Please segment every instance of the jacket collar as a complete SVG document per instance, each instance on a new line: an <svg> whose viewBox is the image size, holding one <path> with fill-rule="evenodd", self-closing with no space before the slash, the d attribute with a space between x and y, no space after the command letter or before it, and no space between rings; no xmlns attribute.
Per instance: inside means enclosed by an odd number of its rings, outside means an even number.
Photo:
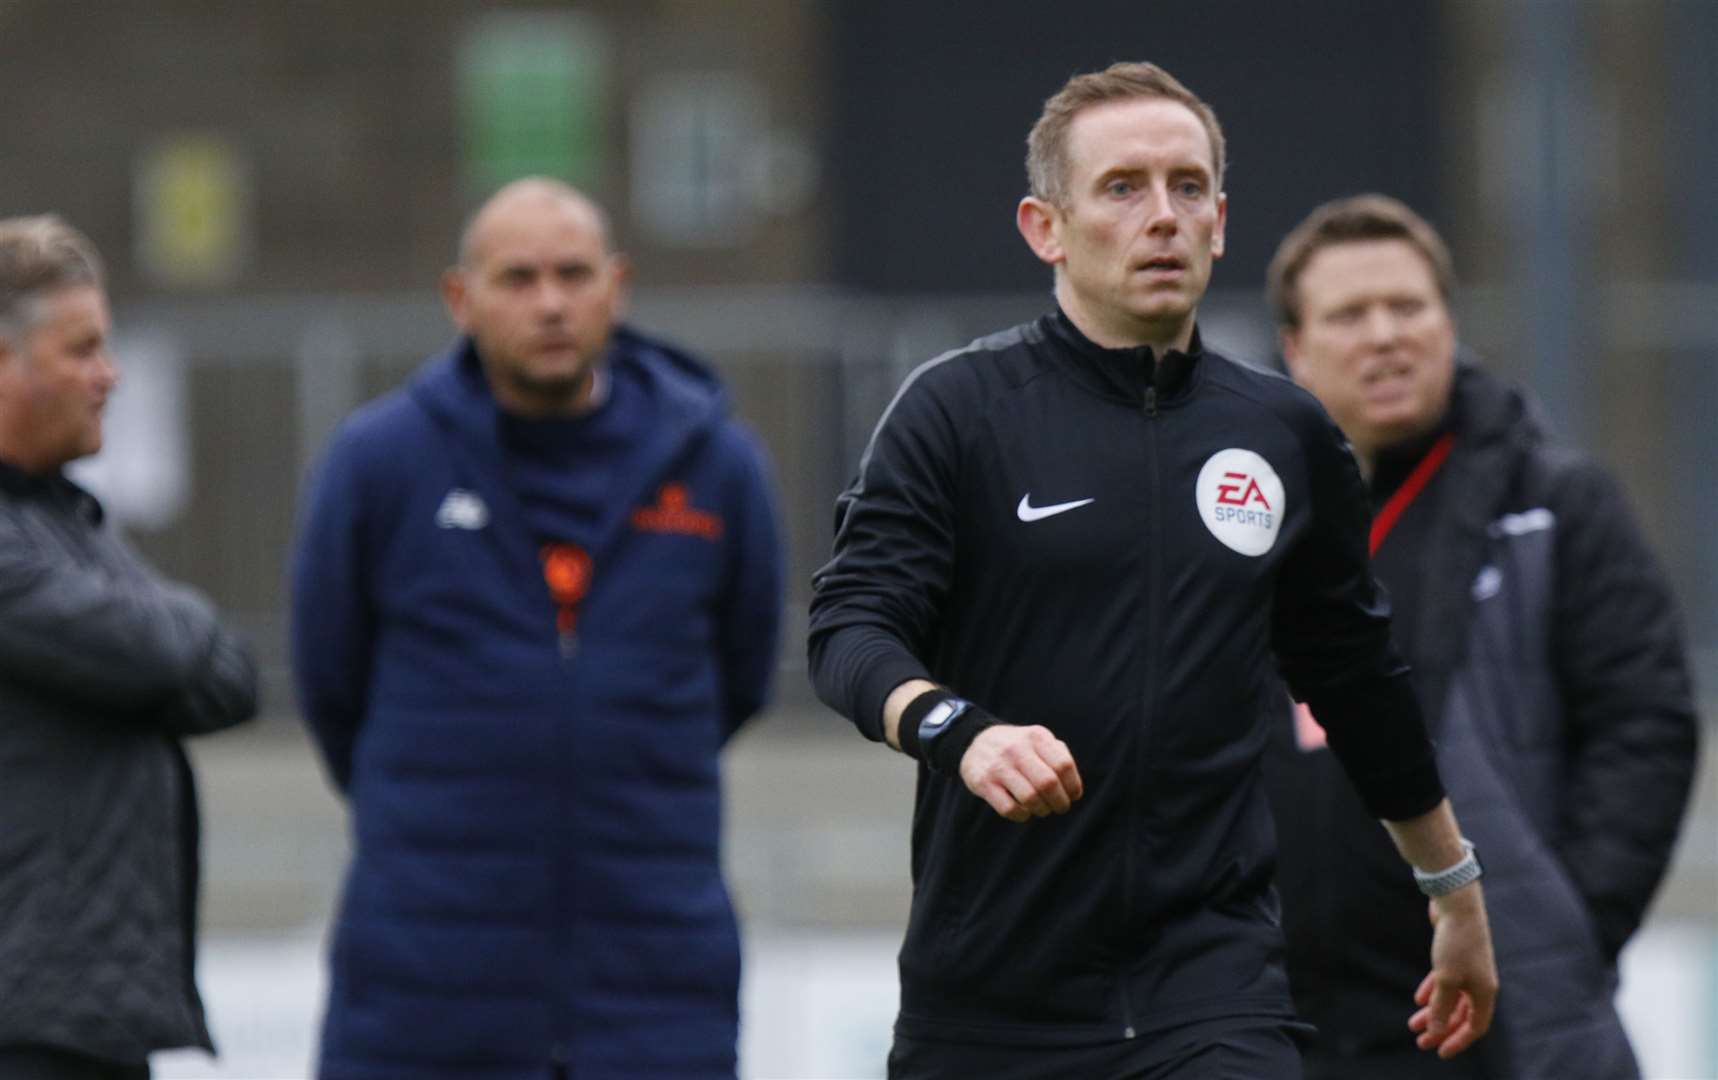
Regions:
<svg viewBox="0 0 1718 1080"><path fill-rule="evenodd" d="M1456 437L1446 469L1445 494L1426 541L1425 577L1432 582L1467 583L1474 581L1489 556L1487 533L1489 524L1505 509L1509 492L1516 483L1530 447L1542 440L1543 432L1526 397L1475 365L1473 355L1460 351L1451 403L1444 422ZM1415 658L1415 667L1428 672L1449 671L1464 662L1471 644L1467 633L1449 633L1448 628L1467 625L1474 600L1466 587L1427 589L1419 614L1420 656ZM1441 723L1442 700L1427 702L1434 707L1433 723Z"/></svg>
<svg viewBox="0 0 1718 1080"><path fill-rule="evenodd" d="M1475 355L1464 348L1458 351L1449 402L1444 413L1430 429L1378 450L1370 486L1375 495L1389 493L1411 472L1434 442L1447 432L1453 432L1466 457L1479 453L1496 463L1495 454L1507 440L1539 440L1544 431L1533 404L1518 391L1502 383L1479 366Z"/></svg>
<svg viewBox="0 0 1718 1080"><path fill-rule="evenodd" d="M1386 498L1400 486L1422 461L1433 446L1443 435L1452 430L1452 410L1447 409L1442 417L1430 429L1379 449L1376 454L1368 486L1375 498Z"/></svg>
<svg viewBox="0 0 1718 1080"><path fill-rule="evenodd" d="M58 469L45 473L28 472L0 458L0 492L19 499L37 499L70 503L88 515L94 523L100 523L104 515L103 508L96 497L68 478Z"/></svg>
<svg viewBox="0 0 1718 1080"><path fill-rule="evenodd" d="M600 560L604 546L622 536L632 508L653 500L656 489L673 463L726 418L728 399L717 375L702 362L662 342L622 327L616 329L604 362L613 388L622 380L644 397L643 415L627 441L611 459L597 464L612 477L603 515L595 529L591 555ZM437 427L452 436L450 443L462 469L461 482L479 492L497 515L509 518L520 527L498 530L501 535L518 538L516 555L521 567L531 567L526 579L536 581L537 553L511 481L513 470L503 438L502 413L489 389L473 341L463 337L422 369L407 391Z"/></svg>
<svg viewBox="0 0 1718 1080"><path fill-rule="evenodd" d="M659 438L684 438L701 432L727 414L726 392L714 372L698 360L666 344L618 326L600 366L605 392L612 392L613 381L623 374L645 388L656 410L662 411ZM411 393L440 423L467 430L485 440L494 438L500 409L489 388L473 341L463 336L421 370L412 382Z"/></svg>
<svg viewBox="0 0 1718 1080"><path fill-rule="evenodd" d="M1110 348L1092 341L1059 309L1044 318L1045 331L1050 340L1062 346L1059 353L1068 358L1077 379L1103 395L1137 403L1143 401L1147 387L1155 388L1158 405L1171 405L1187 397L1192 391L1205 352L1199 328L1195 325L1187 351L1172 350L1159 354L1149 346Z"/></svg>
<svg viewBox="0 0 1718 1080"><path fill-rule="evenodd" d="M1457 354L1457 363L1450 408L1446 421L1457 433L1458 438L1472 445L1486 445L1507 439L1525 439L1533 443L1545 439L1548 427L1537 405L1521 391L1501 381L1480 366L1475 355L1462 348Z"/></svg>

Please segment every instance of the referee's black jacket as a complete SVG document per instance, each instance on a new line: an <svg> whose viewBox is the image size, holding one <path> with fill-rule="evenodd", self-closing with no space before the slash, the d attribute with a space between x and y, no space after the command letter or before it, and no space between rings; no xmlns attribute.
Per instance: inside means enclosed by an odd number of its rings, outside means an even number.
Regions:
<svg viewBox="0 0 1718 1080"><path fill-rule="evenodd" d="M837 499L834 558L815 574L809 649L818 695L877 740L887 692L909 678L930 677L1010 723L1045 725L1070 747L1086 789L1070 813L1017 824L1004 820L953 776L920 770L912 838L913 905L901 957L900 1036L972 1043L1077 1044L1122 1040L1205 1019L1291 1016L1274 891L1274 835L1259 772L1269 724L1280 714L1278 672L1324 721L1333 748L1378 817L1405 819L1433 808L1443 795L1419 710L1389 635L1388 605L1368 571L1366 494L1343 438L1313 398L1284 379L1244 368L1194 344L1186 354L1100 348L1057 312L926 363L907 379L879 422L851 487Z"/></svg>

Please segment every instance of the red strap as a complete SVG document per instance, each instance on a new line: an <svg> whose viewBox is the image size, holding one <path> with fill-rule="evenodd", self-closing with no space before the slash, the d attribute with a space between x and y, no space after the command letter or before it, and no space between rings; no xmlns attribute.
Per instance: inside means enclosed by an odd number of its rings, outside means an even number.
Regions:
<svg viewBox="0 0 1718 1080"><path fill-rule="evenodd" d="M1375 555L1383 541L1407 507L1422 491L1446 460L1453 446L1453 433L1446 432L1430 449L1400 486L1385 503L1372 522L1369 537L1369 554Z"/></svg>

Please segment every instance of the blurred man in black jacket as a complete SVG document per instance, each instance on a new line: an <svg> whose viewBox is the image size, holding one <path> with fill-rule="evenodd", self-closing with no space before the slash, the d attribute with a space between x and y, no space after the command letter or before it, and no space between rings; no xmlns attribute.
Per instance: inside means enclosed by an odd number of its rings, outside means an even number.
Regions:
<svg viewBox="0 0 1718 1080"><path fill-rule="evenodd" d="M1318 396L1350 440L1374 498L1374 571L1391 594L1397 635L1426 708L1444 782L1485 862L1487 898L1504 994L1494 1035L1475 1053L1447 1062L1416 1053L1394 1005L1416 982L1431 932L1423 905L1403 888L1408 875L1327 752L1318 719L1304 708L1283 729L1269 771L1282 846L1281 884L1296 1006L1322 1032L1308 1056L1309 1078L1485 1077L1494 1080L1635 1078L1639 1071L1613 1005L1617 953L1637 927L1668 863L1695 770L1697 726L1676 610L1665 581L1613 480L1594 461L1549 439L1523 396L1460 356L1447 304L1453 275L1446 246L1426 222L1395 200L1371 194L1323 205L1283 241L1269 271L1269 289L1289 373Z"/></svg>
<svg viewBox="0 0 1718 1080"><path fill-rule="evenodd" d="M232 726L255 712L256 671L248 649L200 594L158 577L105 520L97 500L62 475L64 465L101 449L103 408L119 377L108 350L110 322L99 260L90 241L55 217L0 220L0 1076L8 1080L136 1080L147 1076L150 1051L185 1046L212 1047L194 980L198 821L191 771L178 739Z"/></svg>

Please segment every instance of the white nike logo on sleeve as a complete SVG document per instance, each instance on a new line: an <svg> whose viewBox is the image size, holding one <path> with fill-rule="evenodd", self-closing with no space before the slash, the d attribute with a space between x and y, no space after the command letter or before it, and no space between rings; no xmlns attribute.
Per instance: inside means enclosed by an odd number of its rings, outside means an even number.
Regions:
<svg viewBox="0 0 1718 1080"><path fill-rule="evenodd" d="M1030 493L1023 496L1017 508L1017 517L1023 522L1033 522L1090 504L1095 500L1090 498L1034 508L1030 503Z"/></svg>

